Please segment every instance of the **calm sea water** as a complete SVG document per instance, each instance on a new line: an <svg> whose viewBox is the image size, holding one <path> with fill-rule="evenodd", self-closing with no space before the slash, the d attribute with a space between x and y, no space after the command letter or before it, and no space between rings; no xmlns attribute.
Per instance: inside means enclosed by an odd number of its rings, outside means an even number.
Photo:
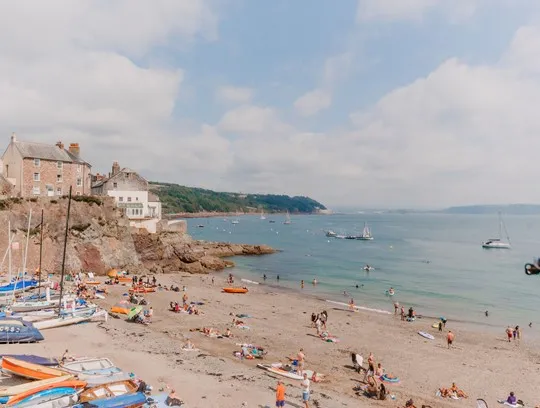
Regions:
<svg viewBox="0 0 540 408"><path fill-rule="evenodd" d="M276 284L276 275L280 276L280 285L300 290L300 280L307 282L303 291L323 298L347 302L350 297L342 295L344 290L350 293L358 305L393 311L392 301L396 300L407 307L413 306L419 314L436 317L443 316L453 320L496 328L508 325L526 326L532 321L534 332L540 332L539 301L540 276L526 276L523 265L540 255L540 216L507 216L505 221L512 243L512 250L486 250L481 248L481 241L497 236L498 218L490 215L396 214L356 214L323 216L292 216L292 225L283 225L284 217L280 215L269 215L266 220L260 220L258 216L243 216L236 225L219 218L188 220L189 232L197 239L256 244L267 244L282 251L274 255L259 257L239 257L235 259L237 266L232 272L238 277L262 282L263 273L268 276L267 284ZM324 230L330 229L340 233L359 233L365 221L369 224L375 239L371 241L342 240L325 237ZM393 299L385 295L385 291L393 286L397 292ZM365 272L362 267L367 264L375 267L375 271ZM316 287L311 284L314 278L320 282ZM485 310L489 310L489 317L485 318ZM273 218L277 223L268 223Z"/></svg>

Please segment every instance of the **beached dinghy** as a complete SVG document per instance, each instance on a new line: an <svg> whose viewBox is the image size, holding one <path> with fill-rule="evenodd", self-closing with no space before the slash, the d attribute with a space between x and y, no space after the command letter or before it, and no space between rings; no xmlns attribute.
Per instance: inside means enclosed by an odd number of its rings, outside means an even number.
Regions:
<svg viewBox="0 0 540 408"><path fill-rule="evenodd" d="M62 387L43 391L35 394L16 404L10 406L14 408L64 408L69 407L78 402L78 392L75 388L67 387Z"/></svg>
<svg viewBox="0 0 540 408"><path fill-rule="evenodd" d="M42 341L44 338L37 328L29 322L25 322L17 319L9 318L0 318L0 343L30 343Z"/></svg>
<svg viewBox="0 0 540 408"><path fill-rule="evenodd" d="M67 380L51 384L39 385L35 387L11 397L6 404L8 406L16 406L24 401L35 400L45 396L53 396L55 398L65 395L66 393L64 389L69 388L70 392L67 393L72 394L71 390L81 390L86 387L87 383L83 381L68 378Z"/></svg>
<svg viewBox="0 0 540 408"><path fill-rule="evenodd" d="M37 321L34 325L38 329L42 330L71 325L89 321L94 321L103 319L106 320L107 316L107 311L96 311L96 308L89 308L80 310L70 311L69 310L63 311L61 316L46 320Z"/></svg>
<svg viewBox="0 0 540 408"><path fill-rule="evenodd" d="M147 400L146 396L142 393L136 393L103 399L96 400L89 402L81 403L73 406L73 408L122 408L141 407L145 404Z"/></svg>
<svg viewBox="0 0 540 408"><path fill-rule="evenodd" d="M43 310L51 309L55 308L59 306L59 300L53 300L49 301L45 300L46 301L37 301L17 302L13 303L9 308L14 312L29 312Z"/></svg>
<svg viewBox="0 0 540 408"><path fill-rule="evenodd" d="M51 385L63 382L73 378L71 375L67 374L60 377L55 377L43 380L33 381L22 384L9 387L0 388L0 397L9 397L21 394L30 390L38 388L42 386Z"/></svg>
<svg viewBox="0 0 540 408"><path fill-rule="evenodd" d="M2 371L17 376L37 380L49 379L49 378L65 376L66 372L57 369L23 361L10 357L4 357L1 362Z"/></svg>
<svg viewBox="0 0 540 408"><path fill-rule="evenodd" d="M0 286L0 296L10 296L17 293L37 287L39 283L37 280L31 279L33 280L22 280L14 282Z"/></svg>
<svg viewBox="0 0 540 408"><path fill-rule="evenodd" d="M28 362L45 366L50 366L54 367L58 366L58 360L53 358L48 358L30 354L6 354L4 355L0 355L0 358L7 357L11 357L20 360Z"/></svg>
<svg viewBox="0 0 540 408"><path fill-rule="evenodd" d="M131 375L122 371L121 369L117 367L107 358L83 358L73 361L64 363L60 368L65 372L75 375L80 379L88 382L89 386L95 386L115 382L129 380L131 379Z"/></svg>
<svg viewBox="0 0 540 408"><path fill-rule="evenodd" d="M85 402L97 400L107 398L136 393L138 386L134 381L130 380L126 380L124 381L118 381L97 386L89 388L82 392L79 396L79 402Z"/></svg>

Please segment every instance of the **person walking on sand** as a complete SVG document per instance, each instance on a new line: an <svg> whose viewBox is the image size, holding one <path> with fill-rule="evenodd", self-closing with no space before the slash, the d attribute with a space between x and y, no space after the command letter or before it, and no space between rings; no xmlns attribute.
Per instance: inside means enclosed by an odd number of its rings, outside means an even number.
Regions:
<svg viewBox="0 0 540 408"><path fill-rule="evenodd" d="M304 369L305 361L305 356L303 348L301 348L298 353L297 355L298 365L298 375L302 375Z"/></svg>
<svg viewBox="0 0 540 408"><path fill-rule="evenodd" d="M509 325L506 330L506 331L508 342L511 342L513 334L513 331L511 327Z"/></svg>
<svg viewBox="0 0 540 408"><path fill-rule="evenodd" d="M285 405L285 395L286 389L284 385L283 381L279 380L278 381L276 389L276 407L284 407Z"/></svg>
<svg viewBox="0 0 540 408"><path fill-rule="evenodd" d="M401 318L401 321L404 321L405 319L405 311L404 306L401 306L400 314Z"/></svg>
<svg viewBox="0 0 540 408"><path fill-rule="evenodd" d="M310 390L310 381L308 378L307 373L303 373L303 380L301 384L302 388L302 399L304 403L304 408L309 408Z"/></svg>
<svg viewBox="0 0 540 408"><path fill-rule="evenodd" d="M447 341L448 349L450 349L452 345L455 338L455 336L453 332L451 331L449 331L447 335Z"/></svg>
<svg viewBox="0 0 540 408"><path fill-rule="evenodd" d="M355 310L355 305L354 300L355 299L351 298L348 305L350 310L353 311Z"/></svg>
<svg viewBox="0 0 540 408"><path fill-rule="evenodd" d="M394 302L394 305L395 315L399 314L398 313L399 308L399 304L398 302Z"/></svg>
<svg viewBox="0 0 540 408"><path fill-rule="evenodd" d="M321 312L320 317L322 327L325 331L327 329L326 325L328 317L327 311L325 310Z"/></svg>

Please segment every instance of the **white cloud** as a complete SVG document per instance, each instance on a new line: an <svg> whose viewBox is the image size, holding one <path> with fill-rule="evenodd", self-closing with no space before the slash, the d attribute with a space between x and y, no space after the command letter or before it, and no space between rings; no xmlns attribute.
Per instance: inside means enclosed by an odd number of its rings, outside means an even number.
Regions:
<svg viewBox="0 0 540 408"><path fill-rule="evenodd" d="M58 0L45 2L32 2L32 8L19 2L3 3L0 7L0 37L10 41L0 41L0 96L0 134L7 136L15 130L21 140L52 142L61 139L67 142L80 142L83 156L93 163L96 172L108 168L112 159L119 159L124 165L141 169L155 167L156 158L161 155L175 133L169 126L184 74L181 69L136 62L138 57L147 56L155 46L186 47L198 37L209 40L217 38L216 18L204 0L113 0L105 2ZM178 162L171 158L168 164L173 165ZM164 167L168 162L160 161Z"/></svg>
<svg viewBox="0 0 540 408"><path fill-rule="evenodd" d="M244 87L222 86L217 89L216 94L216 99L221 102L230 103L246 103L250 102L253 96L253 89Z"/></svg>
<svg viewBox="0 0 540 408"><path fill-rule="evenodd" d="M320 111L326 109L331 106L332 100L332 96L326 91L322 89L316 89L305 94L300 97L294 102L294 106L298 113L304 116L310 116L314 115Z"/></svg>
<svg viewBox="0 0 540 408"><path fill-rule="evenodd" d="M357 21L380 20L392 21L393 20L421 20L426 14L438 9L447 16L449 20L456 21L466 19L472 16L482 0L453 0L449 1L437 0L358 0L357 17Z"/></svg>
<svg viewBox="0 0 540 408"><path fill-rule="evenodd" d="M273 108L250 105L244 105L231 110L225 113L218 124L219 130L227 133L238 134L246 134L251 135L281 132L288 127L279 118L277 112Z"/></svg>

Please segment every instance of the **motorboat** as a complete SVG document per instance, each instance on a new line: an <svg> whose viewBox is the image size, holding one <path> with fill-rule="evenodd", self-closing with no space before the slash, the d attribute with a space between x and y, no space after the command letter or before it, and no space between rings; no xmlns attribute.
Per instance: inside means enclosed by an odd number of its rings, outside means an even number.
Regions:
<svg viewBox="0 0 540 408"><path fill-rule="evenodd" d="M337 233L331 230L327 230L329 231L326 231L326 237L333 237L333 238L337 237Z"/></svg>
<svg viewBox="0 0 540 408"><path fill-rule="evenodd" d="M540 258L537 259L532 262L534 263L527 263L524 268L527 275L536 275L540 274Z"/></svg>
<svg viewBox="0 0 540 408"><path fill-rule="evenodd" d="M43 336L37 328L32 323L10 318L0 318L0 343L32 343L44 340Z"/></svg>

